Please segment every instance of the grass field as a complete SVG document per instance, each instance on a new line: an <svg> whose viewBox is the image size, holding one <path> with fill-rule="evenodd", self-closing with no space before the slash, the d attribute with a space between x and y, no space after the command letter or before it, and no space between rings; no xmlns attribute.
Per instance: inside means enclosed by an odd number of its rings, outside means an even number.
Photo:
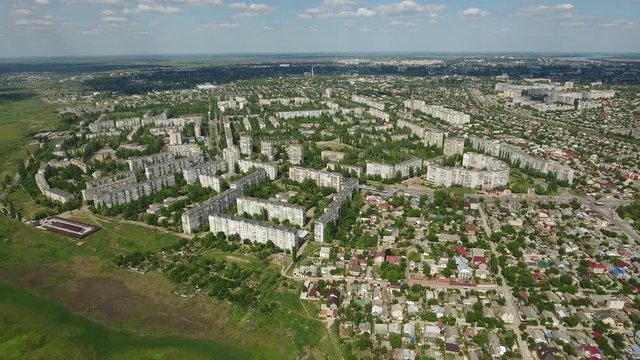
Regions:
<svg viewBox="0 0 640 360"><path fill-rule="evenodd" d="M185 339L176 337L165 337L157 338L140 336L123 330L113 330L74 314L64 307L52 301L15 287L0 283L0 358L6 359L173 359L261 359L259 355L246 353L243 349L236 348L214 341Z"/></svg>
<svg viewBox="0 0 640 360"><path fill-rule="evenodd" d="M49 129L53 128L57 125L59 120L55 106L46 103L36 98L30 98L14 101L8 101L0 102L0 163L4 165L0 169L0 177L7 173L14 173L20 161L27 157L26 145L27 135L31 132L43 129Z"/></svg>
<svg viewBox="0 0 640 360"><path fill-rule="evenodd" d="M180 240L174 235L156 235L148 228L101 219L95 220L104 229L82 240L85 245L77 246L77 240L46 232L0 216L0 277L4 282L0 288L0 358L100 359L233 359L229 354L249 359L292 359L304 352L311 354L313 359L330 359L339 358L323 324L309 315L298 298L297 289L282 287L281 280L273 284L265 284L269 290L265 296L265 301L277 303L276 309L269 315L243 309L203 296L182 298L172 293L175 287L159 272L150 272L143 275L117 269L111 263L114 253L155 250ZM233 258L241 265L260 266L260 261L249 255L212 252L211 256ZM105 342L98 344L93 342L103 338Z"/></svg>

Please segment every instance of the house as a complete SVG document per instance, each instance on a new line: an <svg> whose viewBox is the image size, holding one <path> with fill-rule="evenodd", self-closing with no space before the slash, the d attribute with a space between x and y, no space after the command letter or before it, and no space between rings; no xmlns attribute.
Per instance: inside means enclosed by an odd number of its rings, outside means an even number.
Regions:
<svg viewBox="0 0 640 360"><path fill-rule="evenodd" d="M381 323L377 323L379 324L374 324L374 328L373 331L374 335L379 335L386 336L388 333L388 328L387 324Z"/></svg>
<svg viewBox="0 0 640 360"><path fill-rule="evenodd" d="M620 299L609 299L607 300L606 301L606 306L610 309L622 310L623 309L625 305L625 301Z"/></svg>
<svg viewBox="0 0 640 360"><path fill-rule="evenodd" d="M549 360L562 359L561 355L562 353L560 349L556 347L545 344L536 343L531 346L531 351L534 352L539 360Z"/></svg>
<svg viewBox="0 0 640 360"><path fill-rule="evenodd" d="M408 349L394 349L393 352L393 356L392 356L394 360L413 360L416 358L416 354L414 350Z"/></svg>
<svg viewBox="0 0 640 360"><path fill-rule="evenodd" d="M448 340L445 344L445 351L448 353L452 353L456 354L460 353L460 346L454 342L449 342Z"/></svg>
<svg viewBox="0 0 640 360"><path fill-rule="evenodd" d="M468 200L469 208L472 210L478 210L480 205L479 200L478 198L470 197Z"/></svg>
<svg viewBox="0 0 640 360"><path fill-rule="evenodd" d="M406 323L403 327L403 333L409 335L410 337L414 337L415 335L415 328L414 324L410 323Z"/></svg>
<svg viewBox="0 0 640 360"><path fill-rule="evenodd" d="M501 307L498 314L500 318L503 322L507 324L511 324L514 323L514 315L509 311L507 307L503 306L504 307Z"/></svg>
<svg viewBox="0 0 640 360"><path fill-rule="evenodd" d="M361 273L362 269L360 263L357 261L352 260L349 264L348 271L349 271L349 275L357 277L359 277Z"/></svg>
<svg viewBox="0 0 640 360"><path fill-rule="evenodd" d="M628 280L631 278L631 274L624 268L619 267L615 267L611 270L611 274L619 280Z"/></svg>
<svg viewBox="0 0 640 360"><path fill-rule="evenodd" d="M340 291L334 288L332 288L328 291L327 300L327 307L334 309L336 309L339 307L340 297Z"/></svg>
<svg viewBox="0 0 640 360"><path fill-rule="evenodd" d="M604 265L593 260L588 260L588 265L590 269L591 272L595 274L601 274L605 272L606 271L606 267Z"/></svg>
<svg viewBox="0 0 640 360"><path fill-rule="evenodd" d="M399 303L397 304L393 304L391 307L391 316L395 319L402 321L403 319L403 305Z"/></svg>
<svg viewBox="0 0 640 360"><path fill-rule="evenodd" d="M309 285L307 293L307 299L313 300L318 299L319 299L321 295L319 290L316 284L312 282Z"/></svg>
<svg viewBox="0 0 640 360"><path fill-rule="evenodd" d="M401 256L387 255L385 260L386 260L387 263L394 265L400 265L401 261Z"/></svg>
<svg viewBox="0 0 640 360"><path fill-rule="evenodd" d="M322 259L328 259L330 256L331 252L331 248L329 247L321 247L320 250L319 257Z"/></svg>
<svg viewBox="0 0 640 360"><path fill-rule="evenodd" d="M600 349L597 344L589 344L584 347L585 352L585 356L590 360L595 360L604 358L603 357L603 353Z"/></svg>

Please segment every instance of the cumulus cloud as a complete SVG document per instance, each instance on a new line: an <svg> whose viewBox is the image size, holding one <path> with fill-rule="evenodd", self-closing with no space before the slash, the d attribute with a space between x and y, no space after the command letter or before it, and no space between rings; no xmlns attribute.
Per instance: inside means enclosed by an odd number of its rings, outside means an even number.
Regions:
<svg viewBox="0 0 640 360"><path fill-rule="evenodd" d="M321 6L313 8L309 8L298 14L298 18L305 19L315 18L322 19L335 18L339 17L346 18L371 17L378 16L392 18L421 18L428 19L432 21L438 19L446 9L446 5L437 5L423 4L410 0L393 3L384 4L368 8L362 7L354 8L353 4L360 3L355 1L343 0L325 0Z"/></svg>
<svg viewBox="0 0 640 360"><path fill-rule="evenodd" d="M11 15L18 16L30 16L35 14L35 8L31 7L24 7L14 6L11 11Z"/></svg>
<svg viewBox="0 0 640 360"><path fill-rule="evenodd" d="M132 9L125 8L123 11L124 15L133 14L147 13L170 14L177 14L182 12L182 9L177 7L172 6L168 6L162 5L153 1L147 0L138 4L138 6Z"/></svg>
<svg viewBox="0 0 640 360"><path fill-rule="evenodd" d="M265 26L261 29L266 32L270 32L275 30L275 28L271 26Z"/></svg>
<svg viewBox="0 0 640 360"><path fill-rule="evenodd" d="M121 0L65 0L66 3L75 4L88 4L107 5L116 5L121 4L124 2Z"/></svg>
<svg viewBox="0 0 640 360"><path fill-rule="evenodd" d="M51 2L48 0L35 0L34 3L38 5L47 5Z"/></svg>
<svg viewBox="0 0 640 360"><path fill-rule="evenodd" d="M44 16L40 18L20 19L16 20L15 23L16 26L24 27L30 29L38 30L49 29L56 25L52 16Z"/></svg>
<svg viewBox="0 0 640 360"><path fill-rule="evenodd" d="M540 5L532 7L528 7L520 10L518 13L520 15L541 15L556 14L564 12L568 12L574 9L576 7L570 3L561 3L563 4L551 5Z"/></svg>
<svg viewBox="0 0 640 360"><path fill-rule="evenodd" d="M478 18L485 17L489 15L489 12L485 10L475 7L471 7L473 8L468 8L464 10L460 13L460 17L464 19L465 18Z"/></svg>

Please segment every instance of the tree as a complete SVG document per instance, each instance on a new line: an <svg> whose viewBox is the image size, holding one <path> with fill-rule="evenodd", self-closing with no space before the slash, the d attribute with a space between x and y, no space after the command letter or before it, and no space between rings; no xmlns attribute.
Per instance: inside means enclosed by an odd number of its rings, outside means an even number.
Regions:
<svg viewBox="0 0 640 360"><path fill-rule="evenodd" d="M391 334L389 337L389 341L391 346L394 348L401 348L402 346L402 336L398 334Z"/></svg>

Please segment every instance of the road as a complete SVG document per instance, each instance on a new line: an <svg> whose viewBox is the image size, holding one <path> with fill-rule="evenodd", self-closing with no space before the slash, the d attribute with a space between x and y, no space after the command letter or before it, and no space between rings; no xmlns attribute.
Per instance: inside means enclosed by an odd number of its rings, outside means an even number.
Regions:
<svg viewBox="0 0 640 360"><path fill-rule="evenodd" d="M506 285L506 282L502 275L502 269L501 267L498 276L501 281L502 285L496 288L497 291L501 292L506 301L506 305L511 313L512 313L515 321L511 324L505 324L506 327L511 329L516 335L519 349L523 360L532 360L533 358L528 348L527 343L522 340L522 333L519 328L520 320L518 313L518 309L513 298L512 289ZM479 211L481 218L483 227L487 235L489 236L493 233L488 223L487 218L481 205ZM494 242L490 241L491 250L495 255L496 251L496 246Z"/></svg>

